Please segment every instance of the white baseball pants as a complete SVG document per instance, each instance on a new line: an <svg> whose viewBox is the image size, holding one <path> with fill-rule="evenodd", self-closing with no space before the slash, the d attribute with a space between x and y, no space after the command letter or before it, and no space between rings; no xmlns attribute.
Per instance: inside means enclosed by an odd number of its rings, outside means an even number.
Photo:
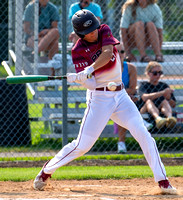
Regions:
<svg viewBox="0 0 183 200"><path fill-rule="evenodd" d="M116 123L125 128L129 130L132 135L136 140L139 144L151 169L152 169L154 176L156 182L166 179L166 172L163 164L160 158L155 141L147 130L143 123L143 120L137 108L125 91L125 89L113 92L111 91L87 91L87 105L78 136L75 140L63 147L47 165L44 169L44 173L51 174L58 168L83 155L89 151L92 147L98 138L105 127L107 123L110 118Z"/></svg>

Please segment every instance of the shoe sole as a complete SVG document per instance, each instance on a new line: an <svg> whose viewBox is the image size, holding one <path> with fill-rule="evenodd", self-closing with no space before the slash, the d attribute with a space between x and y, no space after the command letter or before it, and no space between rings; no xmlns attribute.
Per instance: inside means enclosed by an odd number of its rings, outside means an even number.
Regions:
<svg viewBox="0 0 183 200"><path fill-rule="evenodd" d="M169 189L161 188L161 193L164 194L169 194L173 195L177 194L177 190L174 188Z"/></svg>
<svg viewBox="0 0 183 200"><path fill-rule="evenodd" d="M159 129L160 129L164 127L166 125L167 121L165 119L161 124L159 123L155 126Z"/></svg>
<svg viewBox="0 0 183 200"><path fill-rule="evenodd" d="M172 128L176 125L176 121L173 119L169 119L169 120L166 124L167 128Z"/></svg>
<svg viewBox="0 0 183 200"><path fill-rule="evenodd" d="M34 182L33 186L35 190L42 191L43 191L47 184L47 183L41 181L37 181L35 182Z"/></svg>
<svg viewBox="0 0 183 200"><path fill-rule="evenodd" d="M118 154L124 154L128 151L118 151Z"/></svg>

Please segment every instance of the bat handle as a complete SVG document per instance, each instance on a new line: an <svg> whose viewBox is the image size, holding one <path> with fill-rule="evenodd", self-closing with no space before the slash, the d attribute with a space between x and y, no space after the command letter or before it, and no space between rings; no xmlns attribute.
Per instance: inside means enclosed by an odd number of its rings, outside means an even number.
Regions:
<svg viewBox="0 0 183 200"><path fill-rule="evenodd" d="M67 79L67 75L63 75L62 78L63 79Z"/></svg>
<svg viewBox="0 0 183 200"><path fill-rule="evenodd" d="M92 77L92 74L88 74L87 77L89 79L93 78Z"/></svg>

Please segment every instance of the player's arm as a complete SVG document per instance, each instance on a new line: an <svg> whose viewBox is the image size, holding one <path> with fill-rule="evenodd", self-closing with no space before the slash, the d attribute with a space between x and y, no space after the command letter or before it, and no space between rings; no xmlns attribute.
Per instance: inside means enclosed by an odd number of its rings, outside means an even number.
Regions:
<svg viewBox="0 0 183 200"><path fill-rule="evenodd" d="M163 38L163 29L161 29L157 28L158 36L159 36L160 46L160 50L162 48Z"/></svg>
<svg viewBox="0 0 183 200"><path fill-rule="evenodd" d="M58 22L56 21L52 21L51 26L51 28L58 28Z"/></svg>
<svg viewBox="0 0 183 200"><path fill-rule="evenodd" d="M34 31L30 29L30 22L26 21L24 21L23 26L24 32L29 35L31 35L29 36L33 35L34 32L32 32Z"/></svg>
<svg viewBox="0 0 183 200"><path fill-rule="evenodd" d="M164 91L162 89L162 91L150 93L144 93L141 97L144 102L146 102L148 99L153 100L154 100L164 95Z"/></svg>
<svg viewBox="0 0 183 200"><path fill-rule="evenodd" d="M110 45L106 45L102 47L102 52L95 62L93 62L90 66L86 67L83 71L78 74L85 74L82 76L85 76L85 80L87 79L86 77L91 74L96 70L102 67L108 63L112 58L113 54L113 46L112 44Z"/></svg>
<svg viewBox="0 0 183 200"><path fill-rule="evenodd" d="M137 71L135 66L130 63L128 63L129 78L129 88L126 88L127 93L130 95L134 95L136 93L137 79Z"/></svg>
<svg viewBox="0 0 183 200"><path fill-rule="evenodd" d="M96 61L91 65L89 65L95 69L93 70L96 70L102 67L108 63L111 59L113 55L113 45L107 45L102 47L102 52Z"/></svg>

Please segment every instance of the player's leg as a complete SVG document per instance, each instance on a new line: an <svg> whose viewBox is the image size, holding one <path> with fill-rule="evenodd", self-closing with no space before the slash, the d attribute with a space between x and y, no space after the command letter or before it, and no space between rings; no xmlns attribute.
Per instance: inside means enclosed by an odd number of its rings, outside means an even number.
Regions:
<svg viewBox="0 0 183 200"><path fill-rule="evenodd" d="M163 62L164 59L163 58L161 51L161 42L160 40L158 31L154 23L152 22L147 22L146 24L147 38L149 41L150 45L151 45L154 52L156 56L157 61L162 62Z"/></svg>
<svg viewBox="0 0 183 200"><path fill-rule="evenodd" d="M119 138L118 143L118 153L126 153L127 151L125 141L126 136L126 132L127 130L125 128L118 125L118 134Z"/></svg>
<svg viewBox="0 0 183 200"><path fill-rule="evenodd" d="M105 95L99 95L104 93L99 92L98 91L96 95L95 92L93 97L88 101L84 116L81 125L79 134L76 140L75 140L67 145L49 162L44 171L47 173L51 173L51 174L58 168L66 164L76 158L84 154L89 151L96 141L100 135L108 121L115 107L115 104L112 98L106 98Z"/></svg>
<svg viewBox="0 0 183 200"><path fill-rule="evenodd" d="M163 127L163 125L164 127L166 123L166 119L161 117L160 116L159 108L157 107L156 106L154 102L151 100L149 99L145 102L144 106L140 109L140 113L143 114L147 112L151 114L155 121L156 125L157 128L159 129Z"/></svg>
<svg viewBox="0 0 183 200"><path fill-rule="evenodd" d="M76 140L74 140L70 143L63 147L43 168L36 178L34 182L34 188L39 190L43 190L46 185L46 181L50 176L50 175L54 173L56 169L66 164L88 152L97 140L108 121L112 112L113 112L114 106L115 104L113 98L106 98L104 94L100 92L97 93L101 94L103 95L95 95L90 98L87 105L80 129L79 135L78 136Z"/></svg>
<svg viewBox="0 0 183 200"><path fill-rule="evenodd" d="M48 51L49 51L48 56L50 60L51 60L56 53L58 53L59 47L58 46L59 42L58 44L58 39L56 39L58 38L54 39L50 45L49 44Z"/></svg>
<svg viewBox="0 0 183 200"><path fill-rule="evenodd" d="M119 105L113 115L111 119L120 125L128 129L134 138L136 139L140 146L151 169L152 169L154 176L156 182L164 181L167 180L166 173L163 163L161 161L157 147L154 138L152 138L150 134L144 125L143 120L136 106L135 105L128 96L124 90L120 95L121 95L119 99ZM169 193L175 193L177 189L173 188L170 184L164 189Z"/></svg>
<svg viewBox="0 0 183 200"><path fill-rule="evenodd" d="M166 178L166 173L163 165L159 157L159 153L157 153L157 149L154 140L143 124L143 120L137 108L128 96L127 96L124 92L120 101L120 105L114 114L113 118L112 118L114 121L117 120L117 123L124 127L128 129L132 135L138 142L141 147L148 162L154 174L156 182L162 180Z"/></svg>
<svg viewBox="0 0 183 200"><path fill-rule="evenodd" d="M145 30L145 26L144 22L140 21L137 22L130 26L129 30L129 34L134 36L134 38L135 44L137 48L139 51L141 59L139 60L142 62L149 62L150 60L151 59L147 56L146 51L145 43L146 37Z"/></svg>
<svg viewBox="0 0 183 200"><path fill-rule="evenodd" d="M162 113L163 113L166 118L166 126L169 128L173 128L176 124L177 120L176 118L172 116L172 109L168 101L165 99L165 101L164 99L160 105L160 109Z"/></svg>
<svg viewBox="0 0 183 200"><path fill-rule="evenodd" d="M56 52L54 53L58 52L58 44L59 36L59 32L57 28L52 28L54 29L50 29L48 33L43 37L41 39L39 43L38 48L39 52L47 50L51 51L50 50L49 46L50 47L54 48L52 47L54 46L50 44L54 44L55 46L54 47L55 49L51 50ZM49 55L50 60L51 59L53 55ZM57 45L55 45L55 41L56 43L57 41Z"/></svg>

